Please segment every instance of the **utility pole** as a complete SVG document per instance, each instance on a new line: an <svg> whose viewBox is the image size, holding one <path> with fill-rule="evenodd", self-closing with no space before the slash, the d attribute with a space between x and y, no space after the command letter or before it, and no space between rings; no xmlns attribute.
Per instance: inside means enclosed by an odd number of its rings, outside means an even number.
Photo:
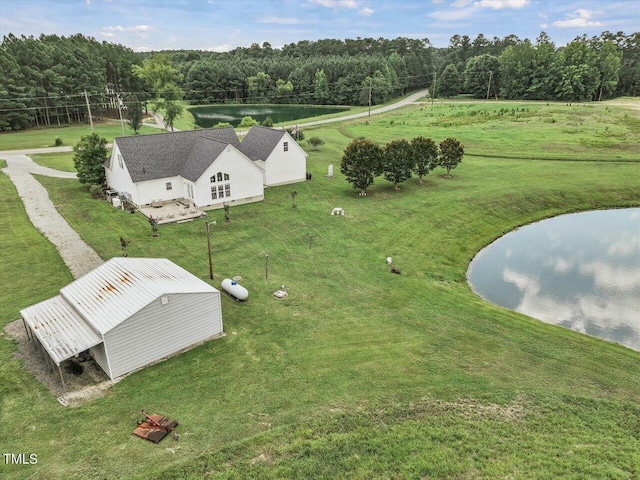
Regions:
<svg viewBox="0 0 640 480"><path fill-rule="evenodd" d="M431 100L432 107L433 107L435 94L436 84L436 80L437 72L434 72L433 77L432 91Z"/></svg>
<svg viewBox="0 0 640 480"><path fill-rule="evenodd" d="M215 220L214 222L205 222L207 238L208 257L209 263L209 271L210 279L213 280L214 278L212 262L211 248L210 239L210 227L209 229L210 224L216 224Z"/></svg>
<svg viewBox="0 0 640 480"><path fill-rule="evenodd" d="M91 112L90 105L86 89L84 90L84 94L88 111L89 118L92 131L92 133L94 132L94 128L92 118Z"/></svg>
<svg viewBox="0 0 640 480"><path fill-rule="evenodd" d="M118 108L121 125L122 131L122 136L125 136L124 125L122 113L123 102L122 101L119 94L117 94Z"/></svg>
<svg viewBox="0 0 640 480"><path fill-rule="evenodd" d="M487 101L489 99L490 91L492 76L492 71L490 71L489 74L489 79L487 91L486 97Z"/></svg>
<svg viewBox="0 0 640 480"><path fill-rule="evenodd" d="M369 95L368 108L368 116L370 119L371 114L371 110L372 92L372 77L370 77Z"/></svg>

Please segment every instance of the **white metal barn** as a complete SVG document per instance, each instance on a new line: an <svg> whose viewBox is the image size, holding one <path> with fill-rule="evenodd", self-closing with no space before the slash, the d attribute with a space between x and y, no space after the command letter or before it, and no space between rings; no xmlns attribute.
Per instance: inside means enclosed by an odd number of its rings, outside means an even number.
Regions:
<svg viewBox="0 0 640 480"><path fill-rule="evenodd" d="M221 335L223 330L220 295L219 291L167 259L135 258L126 257L112 259L61 289L57 296L20 311L29 337L39 342L60 370L60 363L86 350L90 350L91 355L111 379L118 377L157 361L211 338Z"/></svg>

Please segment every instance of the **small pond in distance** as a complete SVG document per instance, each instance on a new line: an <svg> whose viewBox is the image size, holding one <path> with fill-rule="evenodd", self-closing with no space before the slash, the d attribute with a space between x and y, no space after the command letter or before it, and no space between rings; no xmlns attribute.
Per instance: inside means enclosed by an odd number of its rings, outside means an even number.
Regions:
<svg viewBox="0 0 640 480"><path fill-rule="evenodd" d="M547 322L620 344L640 352L640 208L632 208L563 215L522 227L500 238L477 254L469 266L467 278L474 292L493 303Z"/></svg>
<svg viewBox="0 0 640 480"><path fill-rule="evenodd" d="M221 122L227 122L236 127L238 126L244 116L250 116L255 120L261 123L268 117L271 117L274 123L283 122L290 122L299 119L347 111L350 107L313 106L311 105L242 105L234 104L232 105L214 105L189 107L188 110L193 114L197 126L204 128L210 128Z"/></svg>

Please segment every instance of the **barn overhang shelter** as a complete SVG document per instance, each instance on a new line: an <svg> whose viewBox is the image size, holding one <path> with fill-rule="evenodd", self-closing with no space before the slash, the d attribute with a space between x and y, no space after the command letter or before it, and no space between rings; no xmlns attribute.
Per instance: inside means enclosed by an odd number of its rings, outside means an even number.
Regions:
<svg viewBox="0 0 640 480"><path fill-rule="evenodd" d="M220 295L219 291L167 259L135 258L113 258L60 290L60 295L21 310L21 315L28 336L34 344L42 347L50 360L57 367L64 388L61 363L88 350L96 362L112 379L164 359L190 347L221 335L223 331ZM151 338L155 341L140 341Z"/></svg>
<svg viewBox="0 0 640 480"><path fill-rule="evenodd" d="M57 368L64 388L64 380L60 366L62 362L71 358L102 343L102 337L60 296L56 296L21 311L22 318L28 338L36 345L36 340Z"/></svg>

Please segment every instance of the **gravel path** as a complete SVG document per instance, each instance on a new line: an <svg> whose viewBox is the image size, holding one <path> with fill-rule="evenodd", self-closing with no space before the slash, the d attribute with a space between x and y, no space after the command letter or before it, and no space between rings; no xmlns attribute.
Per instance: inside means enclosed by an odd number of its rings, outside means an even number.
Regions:
<svg viewBox="0 0 640 480"><path fill-rule="evenodd" d="M0 158L6 160L8 166L2 170L15 185L19 195L25 206L26 211L33 225L47 237L56 247L63 260L70 270L74 278L78 278L103 263L103 261L94 250L90 248L70 226L58 212L50 199L47 191L32 175L32 173L59 178L76 178L76 173L64 172L38 165L30 158L23 154L0 152Z"/></svg>

